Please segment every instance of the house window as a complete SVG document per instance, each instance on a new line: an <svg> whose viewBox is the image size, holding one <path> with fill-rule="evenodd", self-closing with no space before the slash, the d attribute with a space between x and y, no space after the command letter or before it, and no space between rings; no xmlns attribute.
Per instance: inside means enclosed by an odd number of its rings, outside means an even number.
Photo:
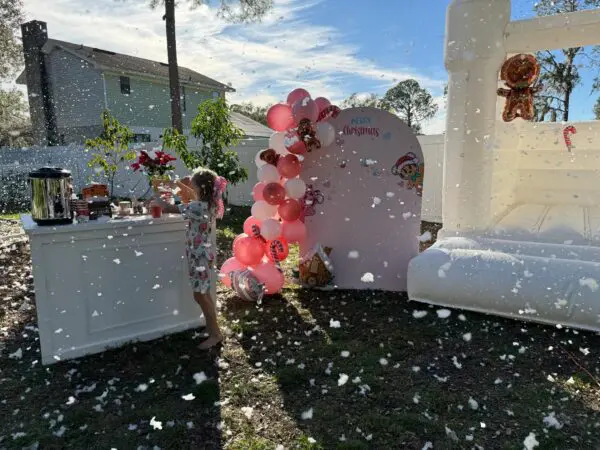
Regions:
<svg viewBox="0 0 600 450"><path fill-rule="evenodd" d="M181 86L181 103L182 111L185 112L186 112L186 98L185 87L183 86Z"/></svg>
<svg viewBox="0 0 600 450"><path fill-rule="evenodd" d="M151 142L151 135L149 134L134 134L133 141L135 143L147 142Z"/></svg>
<svg viewBox="0 0 600 450"><path fill-rule="evenodd" d="M121 76L120 79L120 89L122 94L129 95L130 93L130 79L129 77Z"/></svg>

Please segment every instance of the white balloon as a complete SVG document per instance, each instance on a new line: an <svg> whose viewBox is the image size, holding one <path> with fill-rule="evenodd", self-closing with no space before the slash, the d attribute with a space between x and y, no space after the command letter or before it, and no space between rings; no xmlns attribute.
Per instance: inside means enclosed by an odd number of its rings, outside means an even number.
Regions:
<svg viewBox="0 0 600 450"><path fill-rule="evenodd" d="M327 147L333 143L335 139L335 129L330 123L326 122L320 122L316 124L316 135L317 139L321 142L322 147Z"/></svg>
<svg viewBox="0 0 600 450"><path fill-rule="evenodd" d="M262 237L263 237L267 240L272 240L278 238L281 234L281 224L277 220L273 219L267 219L262 222L260 228Z"/></svg>
<svg viewBox="0 0 600 450"><path fill-rule="evenodd" d="M280 176L276 167L270 164L266 164L259 168L257 173L258 179L266 184L273 182L279 182Z"/></svg>
<svg viewBox="0 0 600 450"><path fill-rule="evenodd" d="M306 185L302 179L298 178L294 178L288 180L285 184L285 189L286 193L290 198L297 199L303 197L306 191Z"/></svg>
<svg viewBox="0 0 600 450"><path fill-rule="evenodd" d="M260 200L255 202L251 209L251 215L259 220L264 221L273 217L277 212L277 206L269 205L265 200Z"/></svg>
<svg viewBox="0 0 600 450"><path fill-rule="evenodd" d="M275 132L269 139L269 148L274 149L277 153L282 154L287 153L284 143L286 132Z"/></svg>
<svg viewBox="0 0 600 450"><path fill-rule="evenodd" d="M260 159L260 156L263 151L263 149L256 154L255 159L256 166L259 168L267 164L266 162Z"/></svg>

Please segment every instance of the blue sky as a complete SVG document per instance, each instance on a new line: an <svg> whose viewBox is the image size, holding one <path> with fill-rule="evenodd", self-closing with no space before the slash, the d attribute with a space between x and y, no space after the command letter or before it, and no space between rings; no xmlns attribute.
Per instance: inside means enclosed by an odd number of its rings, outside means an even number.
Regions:
<svg viewBox="0 0 600 450"><path fill-rule="evenodd" d="M414 78L430 90L439 104L443 107L442 92L447 77L443 64L444 29L447 0L275 0L275 9L259 24L239 26L228 24L216 17L215 10L207 6L192 11L181 5L177 11L179 63L224 82L230 82L238 91L229 99L236 102L248 100L261 104L270 103L283 99L290 90L300 86L305 87L315 96L325 95L338 102L353 93L383 93L401 79ZM161 11L151 11L146 0L23 0L28 18L47 21L50 37L166 62L166 45ZM591 75L587 73L584 85L574 96L573 119L589 119L596 95L590 97ZM513 20L532 16L533 0L513 0ZM443 131L445 114L442 110L423 128L430 133Z"/></svg>

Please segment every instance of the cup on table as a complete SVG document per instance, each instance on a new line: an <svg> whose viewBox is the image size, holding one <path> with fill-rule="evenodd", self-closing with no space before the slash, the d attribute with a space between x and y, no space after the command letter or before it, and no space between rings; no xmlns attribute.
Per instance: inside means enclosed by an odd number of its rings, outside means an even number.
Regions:
<svg viewBox="0 0 600 450"><path fill-rule="evenodd" d="M150 204L150 208L151 216L154 218L160 218L162 215L162 207L160 204L156 203L152 203Z"/></svg>
<svg viewBox="0 0 600 450"><path fill-rule="evenodd" d="M119 212L120 214L125 216L130 214L131 204L131 202L127 201L120 201L119 204Z"/></svg>

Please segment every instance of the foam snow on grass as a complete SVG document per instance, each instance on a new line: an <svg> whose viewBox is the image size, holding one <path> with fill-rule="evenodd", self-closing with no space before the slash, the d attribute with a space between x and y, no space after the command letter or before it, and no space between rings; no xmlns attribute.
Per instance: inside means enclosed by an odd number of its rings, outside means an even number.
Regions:
<svg viewBox="0 0 600 450"><path fill-rule="evenodd" d="M144 392L148 389L148 385L146 383L142 383L135 388L135 392Z"/></svg>
<svg viewBox="0 0 600 450"><path fill-rule="evenodd" d="M21 348L19 348L14 352L8 355L9 359L13 359L18 360L22 359L23 355L23 352Z"/></svg>
<svg viewBox="0 0 600 450"><path fill-rule="evenodd" d="M156 430L162 430L162 423L161 421L157 421L155 416L153 416L150 422L150 426L151 426Z"/></svg>
<svg viewBox="0 0 600 450"><path fill-rule="evenodd" d="M599 284L598 284L597 280L596 280L592 278L583 278L579 280L580 287L581 286L587 286L592 292L596 292L599 288Z"/></svg>
<svg viewBox="0 0 600 450"><path fill-rule="evenodd" d="M420 310L416 310L414 311L413 312L413 317L416 319L420 319L425 317L428 313L427 311Z"/></svg>
<svg viewBox="0 0 600 450"><path fill-rule="evenodd" d="M447 309L439 309L441 310L437 310L437 316L442 319L444 319L448 318L451 314L451 310Z"/></svg>
<svg viewBox="0 0 600 450"><path fill-rule="evenodd" d="M343 373L339 375L338 384L338 386L342 386L346 384L349 378L349 376Z"/></svg>
<svg viewBox="0 0 600 450"><path fill-rule="evenodd" d="M420 236L419 237L419 241L423 243L428 242L432 240L432 234L430 231L426 231Z"/></svg>
<svg viewBox="0 0 600 450"><path fill-rule="evenodd" d="M195 399L195 397L193 393L188 394L184 395L181 398L186 401L190 401Z"/></svg>
<svg viewBox="0 0 600 450"><path fill-rule="evenodd" d="M531 432L530 432L528 436L524 439L523 444L526 450L533 450L534 448L539 446L539 442L537 441L535 433Z"/></svg>
<svg viewBox="0 0 600 450"><path fill-rule="evenodd" d="M193 377L197 385L201 384L202 383L208 379L208 378L204 372L194 373Z"/></svg>
<svg viewBox="0 0 600 450"><path fill-rule="evenodd" d="M388 360L385 358L380 358L379 363L383 366L387 366L388 364Z"/></svg>
<svg viewBox="0 0 600 450"><path fill-rule="evenodd" d="M302 412L301 416L302 420L311 420L313 417L313 408L310 408L309 410Z"/></svg>
<svg viewBox="0 0 600 450"><path fill-rule="evenodd" d="M341 357L344 358L348 358L350 356L350 352L348 351L342 351L341 353Z"/></svg>
<svg viewBox="0 0 600 450"><path fill-rule="evenodd" d="M463 340L466 342L470 342L472 338L472 334L469 332L464 334L463 335Z"/></svg>
<svg viewBox="0 0 600 450"><path fill-rule="evenodd" d="M340 321L335 320L331 319L330 320L330 328L341 328L341 326Z"/></svg>
<svg viewBox="0 0 600 450"><path fill-rule="evenodd" d="M250 420L252 417L254 410L252 407L242 407L241 410L248 420Z"/></svg>
<svg viewBox="0 0 600 450"><path fill-rule="evenodd" d="M479 407L478 402L474 399L471 396L468 401L469 407L473 410L477 410Z"/></svg>
<svg viewBox="0 0 600 450"><path fill-rule="evenodd" d="M558 430L562 429L563 428L563 424L559 422L555 416L555 412L551 412L548 416L544 417L543 420L544 425L548 428L554 428Z"/></svg>

